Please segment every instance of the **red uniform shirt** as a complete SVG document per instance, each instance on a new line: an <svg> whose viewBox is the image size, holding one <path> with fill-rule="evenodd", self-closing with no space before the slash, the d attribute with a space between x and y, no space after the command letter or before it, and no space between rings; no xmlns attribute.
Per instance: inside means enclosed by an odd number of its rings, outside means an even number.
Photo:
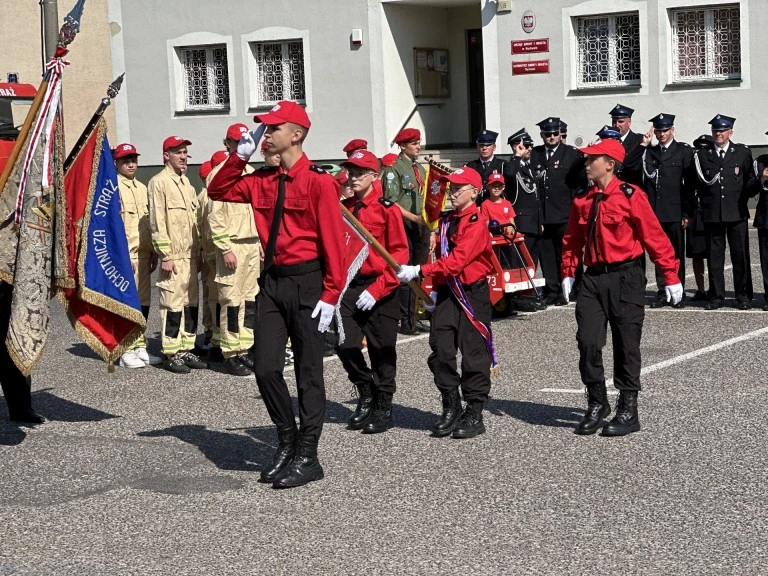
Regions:
<svg viewBox="0 0 768 576"><path fill-rule="evenodd" d="M324 272L322 300L327 303L336 305L346 280L345 255L343 248L345 227L339 206L339 186L335 179L321 169L313 167L305 154L287 172L284 211L274 254L273 265L286 266L317 259L324 260ZM243 176L243 170L247 163L232 153L208 186L208 195L211 200L238 202L250 202L253 208L255 224L262 244L266 247L269 241L269 233L277 199L279 175L285 172L282 167L271 169L265 168Z"/></svg>
<svg viewBox="0 0 768 576"><path fill-rule="evenodd" d="M494 202L487 198L481 205L480 210L481 217L487 222L495 219L501 225L509 223L510 219L516 216L513 206L509 200L502 198L500 202Z"/></svg>
<svg viewBox="0 0 768 576"><path fill-rule="evenodd" d="M361 200L362 204L357 212L356 217L363 225L392 256L400 264L407 264L409 259L409 249L401 212L395 203L383 199L380 181L374 181L374 189ZM387 296L401 285L394 271L380 255L370 247L368 255L359 272L360 276L377 277L373 283L366 290L377 300ZM353 212L358 201L357 196L343 200L344 205Z"/></svg>
<svg viewBox="0 0 768 576"><path fill-rule="evenodd" d="M445 284L447 276L458 276L460 283L467 285L475 283L486 278L494 269L492 262L493 252L491 244L491 237L488 231L487 224L480 216L476 205L473 204L457 215L454 210L445 217L458 220L456 230L449 237L450 253L444 257L440 253L440 239L438 238L436 250L440 257L434 263L422 265L420 270L424 276L432 276L435 289ZM453 226L449 226L449 231L453 231Z"/></svg>
<svg viewBox="0 0 768 576"><path fill-rule="evenodd" d="M590 212L595 194L600 191L594 185L588 192L573 199L568 225L563 241L561 277L575 277L576 269L582 259L587 266L598 264L614 264L638 258L647 250L652 261L663 271L666 285L670 286L679 283L678 272L679 261L675 258L672 246L650 205L647 195L638 188L614 178L608 185L598 206L593 248L584 253L586 248Z"/></svg>

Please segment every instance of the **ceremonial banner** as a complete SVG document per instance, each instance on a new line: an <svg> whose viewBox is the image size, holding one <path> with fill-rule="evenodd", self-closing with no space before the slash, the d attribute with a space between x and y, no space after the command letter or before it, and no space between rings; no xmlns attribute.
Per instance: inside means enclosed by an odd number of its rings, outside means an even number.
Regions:
<svg viewBox="0 0 768 576"><path fill-rule="evenodd" d="M437 163L430 160L427 167L425 182L423 216L425 222L430 229L434 230L439 223L440 213L444 210L447 196L447 183L439 181L441 178L450 174L450 169L443 165Z"/></svg>
<svg viewBox="0 0 768 576"><path fill-rule="evenodd" d="M141 311L141 306L133 274L126 235L121 215L121 206L115 167L106 134L106 121L101 117L79 155L72 164L65 178L68 213L67 220L70 224L67 242L76 247L71 253L69 268L73 274L74 288L65 292L69 316L74 328L87 344L107 362L113 362L144 331L146 323Z"/></svg>

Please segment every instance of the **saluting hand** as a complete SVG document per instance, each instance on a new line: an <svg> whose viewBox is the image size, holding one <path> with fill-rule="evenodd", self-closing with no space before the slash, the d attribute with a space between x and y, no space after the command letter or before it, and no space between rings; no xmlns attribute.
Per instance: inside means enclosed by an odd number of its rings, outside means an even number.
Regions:
<svg viewBox="0 0 768 576"><path fill-rule="evenodd" d="M242 135L237 147L237 156L243 160L248 161L256 150L256 143L251 133L247 132Z"/></svg>
<svg viewBox="0 0 768 576"><path fill-rule="evenodd" d="M651 143L653 138L654 130L653 126L651 126L647 132L643 135L643 140L641 145L646 148Z"/></svg>

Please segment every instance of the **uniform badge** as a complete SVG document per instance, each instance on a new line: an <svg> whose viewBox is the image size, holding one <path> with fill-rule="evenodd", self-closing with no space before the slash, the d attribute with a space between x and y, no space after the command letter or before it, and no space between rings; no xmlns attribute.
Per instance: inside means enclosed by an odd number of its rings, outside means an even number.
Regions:
<svg viewBox="0 0 768 576"><path fill-rule="evenodd" d="M508 207L503 207L505 208L503 210L506 215L508 212Z"/></svg>
<svg viewBox="0 0 768 576"><path fill-rule="evenodd" d="M390 172L389 172L386 177L388 181L393 180L394 180L395 176L394 173Z"/></svg>
<svg viewBox="0 0 768 576"><path fill-rule="evenodd" d="M554 165L554 169L558 169L559 167L559 165L560 161L558 160L556 161L555 161Z"/></svg>
<svg viewBox="0 0 768 576"><path fill-rule="evenodd" d="M469 222L472 223L477 222L479 218L478 219L478 214L474 214L469 218Z"/></svg>
<svg viewBox="0 0 768 576"><path fill-rule="evenodd" d="M440 184L436 179L432 184L430 188L430 193L434 195L436 195L440 193Z"/></svg>
<svg viewBox="0 0 768 576"><path fill-rule="evenodd" d="M735 172L735 175L738 176L740 172L740 168L738 166L734 168Z"/></svg>

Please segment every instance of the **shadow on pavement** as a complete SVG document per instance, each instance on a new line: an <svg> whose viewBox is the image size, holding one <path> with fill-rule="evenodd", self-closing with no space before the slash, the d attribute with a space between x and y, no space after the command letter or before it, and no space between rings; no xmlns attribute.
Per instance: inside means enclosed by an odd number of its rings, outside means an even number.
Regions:
<svg viewBox="0 0 768 576"><path fill-rule="evenodd" d="M439 417L439 413L426 412L416 408L401 405L393 403L392 409L396 427L401 428L415 430L430 431L435 420ZM352 410L342 404L328 400L326 406L326 423L341 424L346 426L354 408L357 404L357 399L353 398L345 403L352 405ZM441 410L441 406L437 400L435 410Z"/></svg>
<svg viewBox="0 0 768 576"><path fill-rule="evenodd" d="M4 419L5 420L0 420L0 446L15 446L21 444L27 435L25 431L20 428L17 424ZM4 408L0 408L0 413L4 413Z"/></svg>
<svg viewBox="0 0 768 576"><path fill-rule="evenodd" d="M570 407L511 400L491 399L487 408L489 412L495 415L507 415L532 425L555 427L568 427L572 428L583 418L583 409Z"/></svg>
<svg viewBox="0 0 768 576"><path fill-rule="evenodd" d="M112 414L81 404L61 398L48 392L49 389L32 392L32 404L35 410L49 420L53 421L76 422L96 422L119 417L116 415Z"/></svg>
<svg viewBox="0 0 768 576"><path fill-rule="evenodd" d="M211 430L202 425L178 425L167 428L136 433L142 437L173 437L196 447L218 468L224 470L251 471L259 471L263 465L269 462L276 448L277 437L272 427L244 428L247 435Z"/></svg>

